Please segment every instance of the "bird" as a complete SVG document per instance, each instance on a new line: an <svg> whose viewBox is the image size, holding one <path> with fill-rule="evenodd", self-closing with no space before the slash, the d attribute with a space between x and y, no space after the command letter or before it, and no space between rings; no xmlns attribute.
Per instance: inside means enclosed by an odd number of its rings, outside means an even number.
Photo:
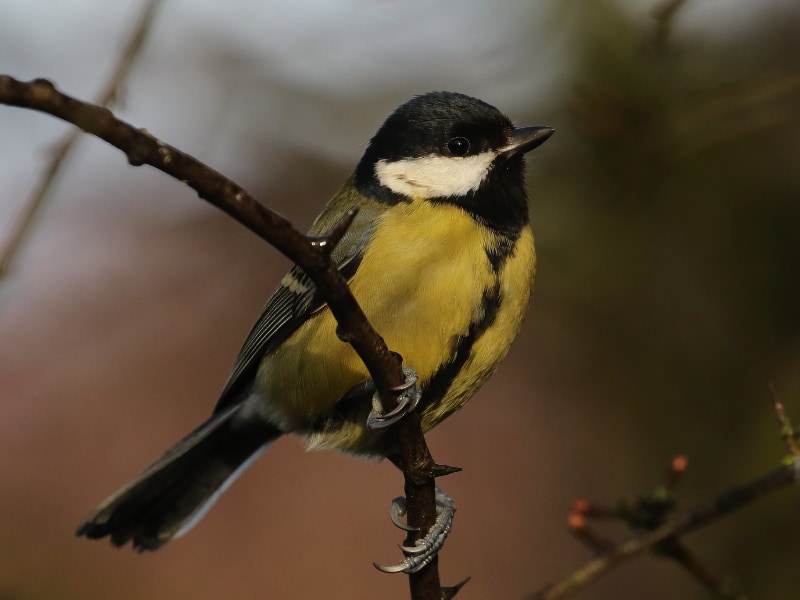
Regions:
<svg viewBox="0 0 800 600"><path fill-rule="evenodd" d="M407 380L402 411L389 415L380 414L369 372L349 344L337 338L337 322L309 277L297 266L290 269L267 301L245 341L210 418L170 448L150 466L96 507L78 527L77 535L93 539L108 537L115 546L130 544L138 551L154 551L194 526L236 477L284 433L302 435L309 449L326 449L399 463L399 448L391 426L411 410L416 410L425 433L463 406L489 377L507 353L526 315L537 263L525 182L525 154L547 140L554 130L548 126L517 127L496 107L465 94L439 91L414 96L394 110L371 139L355 169L310 227L311 236L324 236L355 209L355 217L330 254L369 321L391 350L401 355ZM449 529L449 520L427 536L423 549L394 570L417 571L440 548L441 529ZM450 520L455 506L442 491L436 491L439 506Z"/></svg>

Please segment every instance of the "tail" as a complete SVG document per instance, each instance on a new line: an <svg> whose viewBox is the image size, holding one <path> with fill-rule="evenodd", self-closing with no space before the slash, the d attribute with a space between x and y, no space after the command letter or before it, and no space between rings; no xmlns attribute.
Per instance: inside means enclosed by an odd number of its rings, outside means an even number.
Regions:
<svg viewBox="0 0 800 600"><path fill-rule="evenodd" d="M174 537L181 535L199 521L211 506L240 473L244 471L281 432L273 426L258 418L238 419L239 405L215 414L207 421L179 442L138 476L99 505L79 526L76 535L94 539L110 536L113 545L121 546L130 541L135 549L141 551L157 549Z"/></svg>

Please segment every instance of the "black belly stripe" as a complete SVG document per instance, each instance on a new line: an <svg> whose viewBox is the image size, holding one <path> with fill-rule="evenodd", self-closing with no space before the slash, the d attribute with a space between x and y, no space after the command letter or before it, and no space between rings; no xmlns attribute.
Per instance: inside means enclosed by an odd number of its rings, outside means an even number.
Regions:
<svg viewBox="0 0 800 600"><path fill-rule="evenodd" d="M466 333L454 338L449 353L450 359L438 368L425 387L418 410L422 415L436 410L441 404L456 377L463 368L470 356L474 345L495 321L502 301L498 280L492 287L485 289L482 296L480 313L483 317L471 323ZM337 430L347 421L365 416L364 405L368 402L373 390L360 394L348 395L337 403L332 412L318 417L306 425L306 432L311 433L323 433ZM498 275L507 260L514 255L519 234L514 235L495 234L494 242L484 250L494 273ZM409 366L413 367L413 358L409 358Z"/></svg>
<svg viewBox="0 0 800 600"><path fill-rule="evenodd" d="M499 273L507 260L514 255L520 232L516 232L516 235L506 234L495 234L495 244L485 249L486 254L490 264L495 274Z"/></svg>
<svg viewBox="0 0 800 600"><path fill-rule="evenodd" d="M435 412L448 392L455 379L461 371L472 353L473 346L489 328L495 322L502 300L498 281L494 286L484 290L481 305L482 318L472 322L466 334L456 337L452 345L450 360L439 367L423 390L423 395L418 410L423 414Z"/></svg>
<svg viewBox="0 0 800 600"><path fill-rule="evenodd" d="M498 282L493 287L484 290L481 305L481 319L472 322L466 334L454 338L450 353L450 360L439 367L423 390L423 395L417 410L423 414L433 411L441 404L450 387L470 356L474 345L495 321L502 301ZM314 421L307 423L305 429L306 433L323 433L336 431L343 426L345 422L355 419L366 419L372 388L359 393L350 394L337 403L332 412L318 417ZM413 359L409 359L409 366L413 367Z"/></svg>

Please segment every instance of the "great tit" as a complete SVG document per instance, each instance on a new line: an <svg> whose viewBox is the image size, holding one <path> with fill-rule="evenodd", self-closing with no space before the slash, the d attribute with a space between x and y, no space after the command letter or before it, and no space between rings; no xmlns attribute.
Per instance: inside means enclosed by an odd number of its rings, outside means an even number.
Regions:
<svg viewBox="0 0 800 600"><path fill-rule="evenodd" d="M495 107L461 93L433 92L412 98L389 116L371 140L356 169L314 222L309 234L324 235L353 208L359 209L354 220L331 254L371 324L415 372L421 396L416 406L425 432L464 405L504 358L524 319L534 278L535 256L524 179L524 154L543 143L554 131L548 127L516 127ZM293 432L305 437L308 447L397 460L398 448L390 429L367 426L372 408L369 373L350 345L337 338L336 321L306 274L296 266L281 280L246 339L211 417L125 486L101 503L80 525L76 534L92 538L108 536L117 547L130 541L137 550L154 550L193 526L237 476L279 436Z"/></svg>

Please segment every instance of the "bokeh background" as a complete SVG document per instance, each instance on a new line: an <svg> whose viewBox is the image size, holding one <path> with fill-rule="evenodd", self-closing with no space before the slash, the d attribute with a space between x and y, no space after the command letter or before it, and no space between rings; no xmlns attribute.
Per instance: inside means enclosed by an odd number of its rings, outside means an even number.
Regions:
<svg viewBox="0 0 800 600"><path fill-rule="evenodd" d="M679 495L686 508L773 467L785 453L768 400L769 381L800 421L800 7L795 0L687 0L665 21L660 0L363 1L270 3L169 0L164 4L117 113L228 174L303 229L347 175L383 118L408 96L435 89L459 90L492 102L521 124L551 124L558 133L533 155L528 172L540 263L531 312L507 360L469 406L428 437L436 459L465 469L441 483L459 503L456 525L440 564L447 584L472 576L463 598L522 598L591 556L565 529L569 503L577 496L610 503L659 483L671 456L685 452L691 462ZM142 555L73 537L74 528L88 510L207 416L257 311L289 264L280 255L175 182L150 169L132 169L116 150L84 137L0 293L0 599L9 600L100 599L407 598L405 578L381 575L370 564L398 559L401 534L388 523L389 500L401 492L401 478L392 467L324 453L306 454L297 439L282 439L232 488L197 529L155 554ZM89 99L99 90L140 7L139 0L57 2L1 0L0 70L22 78L49 77L70 94ZM689 545L718 572L733 574L754 599L792 598L800 585L798 493L788 489L686 539ZM46 116L0 106L0 240L8 236L54 142L70 128ZM647 556L611 572L580 598L702 599L710 596L677 565Z"/></svg>

